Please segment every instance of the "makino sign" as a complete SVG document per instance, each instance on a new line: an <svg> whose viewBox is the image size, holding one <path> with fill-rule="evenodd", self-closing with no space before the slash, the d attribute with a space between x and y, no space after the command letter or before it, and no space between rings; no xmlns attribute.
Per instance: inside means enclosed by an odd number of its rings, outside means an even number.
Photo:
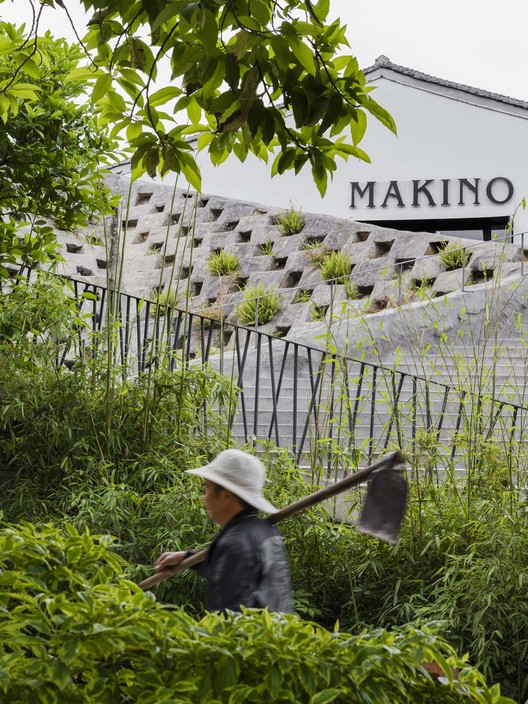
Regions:
<svg viewBox="0 0 528 704"><path fill-rule="evenodd" d="M383 182L369 181L362 184L358 182L351 182L351 200L350 205L352 209L365 207L373 209L379 207L417 208L422 207L446 207L457 206L504 205L510 202L514 195L514 186L508 178L496 177L486 181L480 178L434 179Z"/></svg>

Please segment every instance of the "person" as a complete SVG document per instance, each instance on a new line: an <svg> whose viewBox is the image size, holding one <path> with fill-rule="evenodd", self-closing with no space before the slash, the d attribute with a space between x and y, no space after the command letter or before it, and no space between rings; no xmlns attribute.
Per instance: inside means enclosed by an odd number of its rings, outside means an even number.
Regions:
<svg viewBox="0 0 528 704"><path fill-rule="evenodd" d="M186 472L204 479L205 490L203 499L209 518L223 528L208 549L206 559L193 568L207 580L207 592L206 607L208 611L240 611L241 607L258 608L267 608L272 612L293 613L293 603L290 574L282 538L277 528L256 515L259 510L270 513L278 511L262 494L266 473L264 465L256 457L236 449L229 449L222 452L208 465ZM164 552L155 562L154 568L157 572L177 566L181 561L190 555L192 551Z"/></svg>

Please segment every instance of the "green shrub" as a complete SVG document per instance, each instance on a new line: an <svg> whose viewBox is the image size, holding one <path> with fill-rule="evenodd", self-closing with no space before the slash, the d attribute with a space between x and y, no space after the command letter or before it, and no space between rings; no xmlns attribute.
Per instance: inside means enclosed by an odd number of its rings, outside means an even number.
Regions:
<svg viewBox="0 0 528 704"><path fill-rule="evenodd" d="M222 249L218 252L212 252L207 260L208 267L211 274L217 276L222 276L234 273L238 271L240 266L239 260L237 256L229 253Z"/></svg>
<svg viewBox="0 0 528 704"><path fill-rule="evenodd" d="M278 228L282 234L287 236L296 234L302 231L306 223L304 218L301 213L296 211L292 205L290 210L283 213L279 212L277 219Z"/></svg>
<svg viewBox="0 0 528 704"><path fill-rule="evenodd" d="M292 303L296 304L297 303L305 302L310 301L313 291L310 289L299 289L296 293L293 299Z"/></svg>
<svg viewBox="0 0 528 704"><path fill-rule="evenodd" d="M265 288L264 284L261 283L255 286L250 286L245 289L243 299L236 307L236 313L238 321L243 325L253 326L254 324L263 325L269 322L281 308L280 300L278 294Z"/></svg>
<svg viewBox="0 0 528 704"><path fill-rule="evenodd" d="M233 391L230 381L210 370L190 364L172 373L162 369L122 381L120 369L108 364L103 356L76 362L71 371L57 367L57 355L64 350L68 336L80 332L83 322L71 290L44 274L33 284L19 283L1 298L0 320L0 510L8 520L65 523L115 535L115 550L135 566L128 568L135 580L146 575L155 556L163 550L206 546L216 531L204 514L199 482L192 482L182 471L206 461L231 442L228 427ZM495 439L460 429L458 443L469 463L464 483L448 473L429 476L441 451L434 433L416 433L414 454L409 453L408 464L412 476L411 496L400 542L392 548L356 531L349 525L329 522L323 507L316 507L280 525L289 553L297 611L331 628L337 619L345 629L420 627L431 620L442 621L442 633L508 693L520 701L526 700L528 680L527 650L528 608L525 591L528 580L528 523L522 471L515 478L518 490L508 472L516 452ZM286 451L264 448L264 461L269 468L268 499L282 507L312 491ZM202 614L203 584L190 572L156 587L159 596L196 614ZM6 666L0 659L0 689ZM315 439L320 449L329 439L323 437ZM37 565L34 569L40 580L44 571ZM360 497L352 493L352 510ZM2 571L0 579L9 579L9 570Z"/></svg>
<svg viewBox="0 0 528 704"><path fill-rule="evenodd" d="M90 704L120 702L162 703L243 702L286 704L293 702L360 704L367 702L458 704L471 701L509 704L496 688L489 690L481 674L456 657L454 651L427 627L395 633L379 630L358 635L329 631L297 618L255 611L225 616L211 613L198 622L181 610L163 606L124 577L125 565L106 547L108 539L77 532L71 525L61 532L51 526L6 526L0 532L0 687L4 700L16 704ZM436 681L425 672L424 663L434 663L447 676ZM459 669L459 680L453 679L452 668Z"/></svg>
<svg viewBox="0 0 528 704"><path fill-rule="evenodd" d="M322 277L327 281L331 281L334 283L341 284L346 282L352 270L352 264L348 255L340 251L333 251L325 256L319 266Z"/></svg>
<svg viewBox="0 0 528 704"><path fill-rule="evenodd" d="M440 258L448 270L452 270L460 268L467 265L469 261L470 253L466 249L462 241L458 240L452 240L454 241L447 242L443 248L439 251Z"/></svg>

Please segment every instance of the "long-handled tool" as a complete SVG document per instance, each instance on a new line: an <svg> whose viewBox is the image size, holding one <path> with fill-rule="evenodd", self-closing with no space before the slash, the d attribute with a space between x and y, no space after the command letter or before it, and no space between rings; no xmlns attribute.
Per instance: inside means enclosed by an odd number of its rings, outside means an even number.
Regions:
<svg viewBox="0 0 528 704"><path fill-rule="evenodd" d="M317 504L371 478L357 528L362 532L372 535L386 542L393 544L398 538L405 509L408 491L403 472L404 456L400 450L386 455L379 461L284 508L266 518L270 523L275 524L305 509ZM177 566L153 575L139 583L140 587L145 590L166 579L184 570L192 567L205 559L208 550L202 550L185 559Z"/></svg>

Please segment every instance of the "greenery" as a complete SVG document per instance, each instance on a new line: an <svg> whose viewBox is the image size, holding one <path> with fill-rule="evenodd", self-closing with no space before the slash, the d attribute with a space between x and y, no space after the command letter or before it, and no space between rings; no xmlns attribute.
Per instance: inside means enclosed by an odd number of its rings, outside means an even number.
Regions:
<svg viewBox="0 0 528 704"><path fill-rule="evenodd" d="M181 301L181 295L179 294L177 289L171 287L167 287L160 291L156 289L154 289L151 294L151 298L156 307L161 309L172 308L176 308Z"/></svg>
<svg viewBox="0 0 528 704"><path fill-rule="evenodd" d="M328 19L329 2L314 4L300 0L256 0L233 8L212 2L184 6L164 1L155 4L144 2L124 3L119 0L83 0L84 7L95 12L82 43L89 54L90 64L69 74L72 78L92 81L91 100L99 108L102 122L112 125L114 133L123 132L131 146L134 177L146 171L150 176L171 171L182 173L193 187L200 189L200 174L188 138L197 136L199 149L207 149L213 165L223 162L231 152L243 161L250 152L265 161L271 153L275 154L271 173L297 172L307 163L322 195L339 158L369 159L359 145L366 129L366 114L371 114L395 133L394 120L373 99L355 57L349 52L344 25ZM37 15L29 45L12 40L4 47L19 67L32 51L41 13ZM23 67L1 93L6 98L19 95L27 79ZM167 56L170 60L171 84L155 89L159 65ZM46 4L61 12L62 0L47 0ZM5 105L4 114L14 112L11 104ZM286 114L293 112L293 122L286 121ZM24 100L33 101L33 95L23 94ZM84 36L83 28L77 28L78 36Z"/></svg>
<svg viewBox="0 0 528 704"><path fill-rule="evenodd" d="M280 309L281 306L278 294L272 291L267 290L263 283L253 286L248 286L244 291L243 299L236 307L236 312L237 318L240 324L250 326L257 325L263 325L271 321L271 320Z"/></svg>
<svg viewBox="0 0 528 704"><path fill-rule="evenodd" d="M312 239L308 239L301 243L300 248L301 251L305 251L316 250L322 248L326 248L326 247L319 238L314 238Z"/></svg>
<svg viewBox="0 0 528 704"><path fill-rule="evenodd" d="M307 244L303 247L303 251L305 251L305 257L310 261L312 265L316 267L320 267L325 260L329 257L332 252L327 245L318 243L317 242L309 245Z"/></svg>
<svg viewBox="0 0 528 704"><path fill-rule="evenodd" d="M350 278L346 278L344 282L344 287L346 298L349 300L356 300L361 297L356 285Z"/></svg>
<svg viewBox="0 0 528 704"><path fill-rule="evenodd" d="M313 291L310 289L301 289L296 292L292 302L295 304L298 303L310 301Z"/></svg>
<svg viewBox="0 0 528 704"><path fill-rule="evenodd" d="M279 212L277 219L277 226L282 234L288 236L301 232L306 224L304 219L300 212L295 211L293 205L290 210L286 212Z"/></svg>
<svg viewBox="0 0 528 704"><path fill-rule="evenodd" d="M452 240L454 241L447 242L443 248L439 251L439 255L447 270L452 270L460 268L467 265L469 261L470 253L466 249L462 241L458 240Z"/></svg>
<svg viewBox="0 0 528 704"><path fill-rule="evenodd" d="M273 248L274 244L273 240L269 240L259 245L260 252L264 255L271 255L272 253Z"/></svg>
<svg viewBox="0 0 528 704"><path fill-rule="evenodd" d="M345 283L348 279L352 270L352 266L350 258L347 254L340 251L332 251L324 257L319 266L322 277L327 281L338 284Z"/></svg>
<svg viewBox="0 0 528 704"><path fill-rule="evenodd" d="M320 321L325 319L327 308L327 306L324 306L312 304L310 308L311 313L313 321Z"/></svg>
<svg viewBox="0 0 528 704"><path fill-rule="evenodd" d="M104 246L104 242L103 238L97 235L93 234L85 234L84 237L85 241L90 245L100 246Z"/></svg>
<svg viewBox="0 0 528 704"><path fill-rule="evenodd" d="M218 252L212 252L207 260L208 269L212 275L222 276L235 273L240 269L240 263L238 258L235 254L231 254L222 249Z"/></svg>
<svg viewBox="0 0 528 704"><path fill-rule="evenodd" d="M56 233L45 219L51 219L59 228L72 230L87 223L90 217L109 212L112 204L102 181L100 170L107 156L116 147L98 121L92 108L85 104L88 84L82 76L73 77L83 56L82 48L54 39L48 34L40 38L37 46L12 25L1 22L2 49L0 56L0 184L3 217L0 221L0 280L8 275L8 265L18 262L33 265L57 259Z"/></svg>
<svg viewBox="0 0 528 704"><path fill-rule="evenodd" d="M287 703L295 701L344 703L425 701L434 703L487 702L491 704L512 704L495 688L489 688L480 674L457 657L449 646L426 627L392 634L382 630L356 636L337 631L332 633L295 617L249 611L239 615L210 614L198 622L181 610L163 606L123 577L127 566L110 551L108 536L93 536L66 523L62 532L53 526L5 525L0 532L0 660L2 666L0 688L6 701L21 704L64 702L73 704L132 701L153 704L178 700L190 704L211 701ZM426 674L429 668L446 676L438 679ZM453 675L454 667L460 672L457 680Z"/></svg>
<svg viewBox="0 0 528 704"><path fill-rule="evenodd" d="M1 583L16 572L12 551L24 557L18 538L14 548L0 547L0 559L11 560L8 570L0 566L0 622L24 653L24 664L8 650L11 641L2 634L1 669L20 690L28 658L36 658L35 672L53 671L41 689L61 683L56 657L45 657L48 631L35 629L46 602L46 580L52 578L52 598L73 599L87 605L92 630L74 628L73 616L56 611L71 634L81 633L75 653L89 650L95 622L105 638L117 638L111 615L93 609L80 584L67 581L90 573L99 586L86 588L93 598L116 582L123 569L134 582L149 574L154 557L166 549L204 548L216 532L204 513L200 483L185 476L184 470L207 461L232 442L229 425L237 391L232 381L201 365L183 362L180 356L157 350L145 372L126 378L107 353L112 337L88 335L88 323L70 286L57 277L39 273L34 281L16 280L3 290L0 314L0 512L17 535L27 530L20 522L51 523L72 537L73 544L53 543L54 562L45 550L47 528L26 526L38 539L41 553L32 548L20 569L27 580L40 579L39 591L13 609L6 601L18 585ZM398 663L395 638L402 629L413 639L429 623L436 622L435 630L509 696L524 702L528 694L527 642L528 607L524 594L528 577L526 480L522 468L523 448L500 437L498 425L484 426L482 397L477 397L458 430L457 449L468 470L464 476L457 474L448 460L450 449L439 444L436 430L419 427L406 451L411 494L401 538L397 546L387 546L332 517L332 506L317 506L281 524L291 567L297 613L332 630L336 621L370 646L383 642L382 651ZM312 487L287 451L269 445L256 447L268 468L267 499L283 507L311 492L328 473L325 447L335 452L337 466L353 467L362 451L359 443L348 449L349 436L339 435L349 419L318 405L317 412L326 414L333 433L326 432L323 421L311 448ZM157 586L156 595L198 617L203 616L203 584L191 572ZM77 531L87 530L114 535L113 552L130 563L106 570L101 552L91 567L88 541L79 556ZM82 660L86 672L115 678L115 659L95 665ZM362 494L350 492L350 511L354 517ZM30 619L22 609L34 609L33 620L22 627L17 619ZM343 396L334 371L336 407ZM62 555L80 568L60 568ZM72 362L69 370L58 362L65 353ZM123 660L134 657L119 641ZM474 671L459 663L462 679ZM378 642L372 630L389 629ZM47 628L55 615L45 611ZM0 674L0 688L7 686L6 676ZM36 637L41 647L27 644Z"/></svg>

